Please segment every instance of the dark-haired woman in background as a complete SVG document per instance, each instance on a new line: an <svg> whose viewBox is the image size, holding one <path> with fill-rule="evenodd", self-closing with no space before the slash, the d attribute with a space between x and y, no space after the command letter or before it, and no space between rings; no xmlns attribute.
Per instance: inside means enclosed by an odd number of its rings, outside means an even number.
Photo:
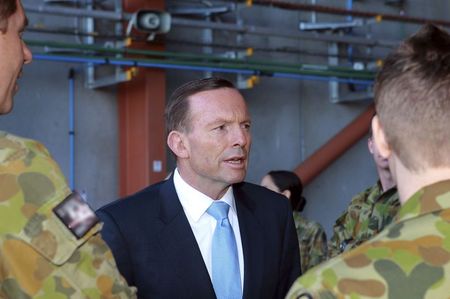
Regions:
<svg viewBox="0 0 450 299"><path fill-rule="evenodd" d="M310 268L326 260L327 256L327 243L325 231L319 223L305 219L300 213L302 212L306 204L306 199L302 196L303 186L298 176L294 173L290 171L278 170L280 171L271 171L262 178L261 185L273 191L284 195L290 201L292 209L299 242L301 262L302 273L304 273Z"/></svg>

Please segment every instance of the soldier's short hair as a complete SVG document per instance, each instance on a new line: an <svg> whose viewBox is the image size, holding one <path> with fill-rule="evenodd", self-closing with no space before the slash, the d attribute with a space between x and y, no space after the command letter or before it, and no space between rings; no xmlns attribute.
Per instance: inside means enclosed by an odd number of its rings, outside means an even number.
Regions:
<svg viewBox="0 0 450 299"><path fill-rule="evenodd" d="M171 96L166 107L165 112L166 133L169 133L174 130L183 131L189 131L189 97L200 92L224 88L235 88L235 86L229 81L225 79L216 77L206 78L188 82L176 89Z"/></svg>
<svg viewBox="0 0 450 299"><path fill-rule="evenodd" d="M387 57L381 70L377 75L374 89L376 110L385 133L387 141L397 156L408 169L416 172L431 167L450 166L450 34L430 24L426 24L419 31L405 41L393 52Z"/></svg>
<svg viewBox="0 0 450 299"><path fill-rule="evenodd" d="M4 0L0 1L0 30L4 32L7 28L7 21L10 16L14 14L17 10L17 0Z"/></svg>

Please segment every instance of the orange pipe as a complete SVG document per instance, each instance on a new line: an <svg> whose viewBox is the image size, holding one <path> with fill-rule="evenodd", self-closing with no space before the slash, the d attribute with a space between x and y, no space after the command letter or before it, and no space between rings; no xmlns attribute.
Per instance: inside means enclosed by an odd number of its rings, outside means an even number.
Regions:
<svg viewBox="0 0 450 299"><path fill-rule="evenodd" d="M300 178L303 184L306 185L319 175L323 171L357 142L368 133L370 126L371 119L375 112L374 104L371 104L366 110L332 138L314 153L299 165L294 171Z"/></svg>

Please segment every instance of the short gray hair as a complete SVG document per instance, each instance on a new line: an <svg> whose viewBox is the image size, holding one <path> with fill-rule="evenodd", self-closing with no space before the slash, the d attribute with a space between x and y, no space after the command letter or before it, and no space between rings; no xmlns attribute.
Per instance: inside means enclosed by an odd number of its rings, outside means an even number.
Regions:
<svg viewBox="0 0 450 299"><path fill-rule="evenodd" d="M212 77L191 81L181 86L174 91L171 96L166 107L165 114L166 132L167 134L174 130L189 130L189 126L188 122L189 116L189 105L188 98L193 95L203 91L213 90L223 88L231 88L235 89L235 86L229 81L225 79L216 77Z"/></svg>

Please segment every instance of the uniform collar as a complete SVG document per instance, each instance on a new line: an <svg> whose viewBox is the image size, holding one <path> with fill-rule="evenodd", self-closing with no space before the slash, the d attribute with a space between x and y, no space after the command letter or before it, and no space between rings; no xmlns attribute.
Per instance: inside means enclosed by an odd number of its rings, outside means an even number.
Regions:
<svg viewBox="0 0 450 299"><path fill-rule="evenodd" d="M403 221L412 218L450 208L450 180L444 180L427 186L421 189L409 198L401 208L398 215L398 220Z"/></svg>

